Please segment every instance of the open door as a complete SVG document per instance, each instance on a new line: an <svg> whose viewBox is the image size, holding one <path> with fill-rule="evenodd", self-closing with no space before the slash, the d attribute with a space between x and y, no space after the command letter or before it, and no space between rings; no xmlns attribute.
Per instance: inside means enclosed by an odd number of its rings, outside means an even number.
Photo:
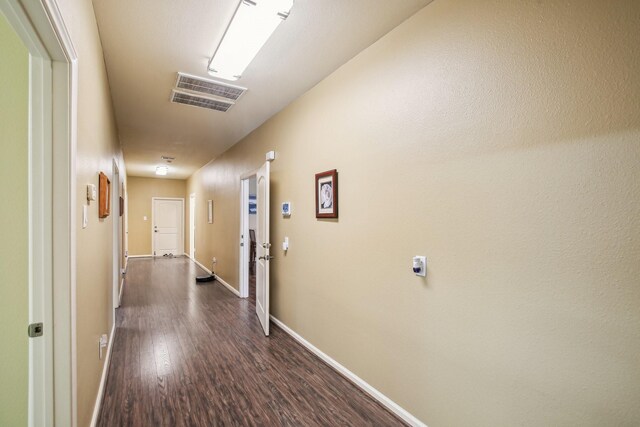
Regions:
<svg viewBox="0 0 640 427"><path fill-rule="evenodd" d="M256 312L265 332L265 335L269 335L269 264L270 256L269 209L270 165L268 161L256 172L257 190L257 223L256 248Z"/></svg>

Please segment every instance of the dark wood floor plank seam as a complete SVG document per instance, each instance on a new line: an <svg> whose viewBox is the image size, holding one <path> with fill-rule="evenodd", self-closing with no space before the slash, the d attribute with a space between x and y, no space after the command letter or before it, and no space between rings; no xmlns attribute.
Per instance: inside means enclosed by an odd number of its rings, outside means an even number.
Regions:
<svg viewBox="0 0 640 427"><path fill-rule="evenodd" d="M98 422L98 426L306 426L390 426L405 425L402 421L278 327L273 327L271 336L265 338L255 312L254 298L240 299L219 283L195 285L195 276L203 272L187 258L130 260L121 304L116 317L116 339L113 345L111 367L108 372L103 403ZM250 296L256 296L253 287Z"/></svg>

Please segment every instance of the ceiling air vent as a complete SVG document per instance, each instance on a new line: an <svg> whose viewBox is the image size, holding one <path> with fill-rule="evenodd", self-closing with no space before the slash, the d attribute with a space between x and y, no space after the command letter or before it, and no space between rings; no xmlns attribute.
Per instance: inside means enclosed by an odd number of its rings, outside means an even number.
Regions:
<svg viewBox="0 0 640 427"><path fill-rule="evenodd" d="M224 112L228 111L234 104L233 102L225 101L184 92L173 90L171 97L171 102L194 106Z"/></svg>
<svg viewBox="0 0 640 427"><path fill-rule="evenodd" d="M177 78L176 87L182 89L204 94L211 95L235 101L237 101L247 89L242 87L227 84L194 76L179 72Z"/></svg>

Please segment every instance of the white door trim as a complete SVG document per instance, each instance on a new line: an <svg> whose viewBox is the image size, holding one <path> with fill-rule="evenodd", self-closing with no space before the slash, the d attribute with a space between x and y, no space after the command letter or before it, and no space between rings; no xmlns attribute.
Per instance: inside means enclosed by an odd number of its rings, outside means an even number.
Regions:
<svg viewBox="0 0 640 427"><path fill-rule="evenodd" d="M239 296L246 299L249 295L249 248L250 244L249 233L249 213L248 209L249 197L249 182L250 178L255 177L259 169L246 172L240 176L240 224L239 237L240 241L239 246Z"/></svg>
<svg viewBox="0 0 640 427"><path fill-rule="evenodd" d="M249 200L249 180L255 175L251 175L240 180L240 224L239 237L240 241L239 246L239 296L246 299L249 295L249 252L250 248L249 229L249 210L248 206Z"/></svg>
<svg viewBox="0 0 640 427"><path fill-rule="evenodd" d="M112 164L112 187L111 192L112 196L111 205L111 211L113 214L113 218L112 222L113 226L112 239L113 239L112 250L112 301L112 326L115 325L116 317L115 309L119 307L120 284L122 275L120 266L121 254L121 239L119 203L120 193L120 170L117 159L113 157Z"/></svg>
<svg viewBox="0 0 640 427"><path fill-rule="evenodd" d="M196 224L195 226L196 218L196 193L191 193L189 197L189 222L190 226L189 231L189 257L195 261L195 234Z"/></svg>
<svg viewBox="0 0 640 427"><path fill-rule="evenodd" d="M177 256L184 254L184 235L185 213L185 198L156 197L152 197L152 211L151 226L152 246L151 250L155 257L155 235L154 231L155 217L155 200L167 200L180 201L182 206L181 213L181 226L179 227L180 231L179 246L176 255Z"/></svg>
<svg viewBox="0 0 640 427"><path fill-rule="evenodd" d="M44 322L43 349L30 345L30 389L41 384L43 388L31 390L29 394L29 425L63 425L76 426L77 407L76 403L75 274L75 175L77 108L77 55L55 0L30 1L26 0L6 0L0 3L0 9L27 47L30 54L30 195L29 241L30 261L30 296L40 301L30 301L30 321L39 318ZM50 210L39 209L50 205ZM39 373L36 364L44 371Z"/></svg>

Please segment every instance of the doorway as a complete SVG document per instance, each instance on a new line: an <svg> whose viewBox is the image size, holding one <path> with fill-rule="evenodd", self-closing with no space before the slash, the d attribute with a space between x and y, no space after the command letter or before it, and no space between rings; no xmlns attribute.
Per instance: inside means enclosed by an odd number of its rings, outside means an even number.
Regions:
<svg viewBox="0 0 640 427"><path fill-rule="evenodd" d="M189 207L189 257L195 261L195 251L196 253L195 244L195 240L196 232L195 234L196 224L196 193L190 194Z"/></svg>
<svg viewBox="0 0 640 427"><path fill-rule="evenodd" d="M2 334L3 347L0 351L0 359L10 362L0 368L0 425L75 425L76 404L75 317L75 255L76 205L75 176L77 109L77 57L55 1L39 2L10 0L0 2L0 19L3 29L0 38L3 54L0 69L11 74L16 70L11 51L21 43L29 56L21 77L1 78L10 85L3 88L0 105L10 102L0 113L7 124L0 132L24 131L22 119L12 119L13 114L28 114L28 137L3 135L4 158L13 163L0 168L7 176L9 194L2 199L8 207L6 211L0 208L0 214L6 227L6 239L12 242L10 256L0 256L1 260L11 263L11 268L0 268L0 275L28 275L27 281L17 278L5 282L25 283L23 287L8 287L9 297L0 292L0 304L11 304L10 310L0 310L4 333L15 333L19 340L17 346ZM22 91L25 78L28 85L28 102L13 90ZM4 351L23 353L27 345L27 357L5 357ZM25 328L26 324L33 324L27 339ZM15 316L6 323L2 313ZM26 173L29 185L21 191ZM19 304L12 305L12 298L19 298ZM27 299L18 293L28 291ZM7 51L5 43L13 44ZM18 322L14 329L11 321Z"/></svg>
<svg viewBox="0 0 640 427"><path fill-rule="evenodd" d="M269 225L270 164L268 160L263 166L254 172L246 174L241 177L240 194L240 275L240 297L249 298L249 302L255 304L256 313L266 335L269 336L269 323L270 319L269 310L269 261L273 258L270 254Z"/></svg>
<svg viewBox="0 0 640 427"><path fill-rule="evenodd" d="M257 208L256 191L256 177L255 172L243 176L241 182L240 235L240 298L249 298L249 302L255 305L255 233L257 224L255 212Z"/></svg>
<svg viewBox="0 0 640 427"><path fill-rule="evenodd" d="M153 256L180 256L184 254L184 240L183 236L184 224L183 214L184 212L184 199L180 198L160 198L154 197L152 200L152 230Z"/></svg>

